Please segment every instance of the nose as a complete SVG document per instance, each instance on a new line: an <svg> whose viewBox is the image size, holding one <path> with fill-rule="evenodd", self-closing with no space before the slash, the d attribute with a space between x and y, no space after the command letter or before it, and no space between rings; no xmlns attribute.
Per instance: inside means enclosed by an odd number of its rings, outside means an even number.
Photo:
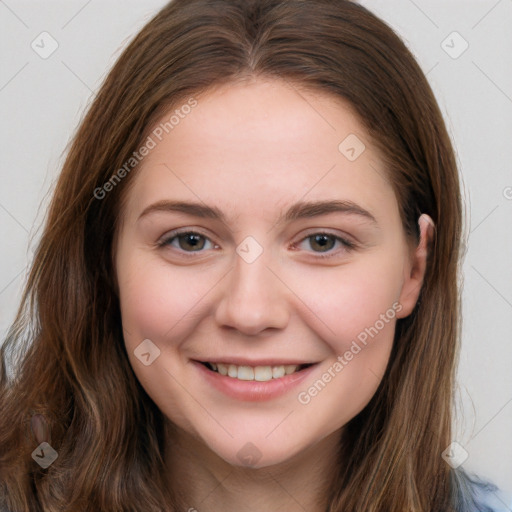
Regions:
<svg viewBox="0 0 512 512"><path fill-rule="evenodd" d="M215 314L216 323L222 327L229 327L247 335L256 335L266 330L283 329L288 324L289 314L287 295L288 289L275 270L269 268L265 251L261 256L251 263L246 262L243 258L236 255L232 270L227 276Z"/></svg>

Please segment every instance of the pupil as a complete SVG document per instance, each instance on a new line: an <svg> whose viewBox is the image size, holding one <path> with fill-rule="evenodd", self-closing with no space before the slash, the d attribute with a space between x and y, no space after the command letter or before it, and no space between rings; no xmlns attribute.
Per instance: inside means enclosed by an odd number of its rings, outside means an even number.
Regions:
<svg viewBox="0 0 512 512"><path fill-rule="evenodd" d="M202 245L197 245L200 244L199 240L201 237L201 235L193 234L189 234L184 236L181 240L185 239L185 243L180 243L181 248L185 249L189 248L184 246L188 245L189 247L196 248L202 248Z"/></svg>
<svg viewBox="0 0 512 512"><path fill-rule="evenodd" d="M325 243L327 240L327 245L329 245L330 236L328 235L316 235L314 236L315 244L317 244L321 249L325 249L326 247L326 243Z"/></svg>

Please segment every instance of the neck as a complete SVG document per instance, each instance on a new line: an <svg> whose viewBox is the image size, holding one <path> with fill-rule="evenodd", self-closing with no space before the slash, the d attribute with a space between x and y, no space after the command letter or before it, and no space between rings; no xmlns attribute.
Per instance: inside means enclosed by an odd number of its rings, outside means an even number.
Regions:
<svg viewBox="0 0 512 512"><path fill-rule="evenodd" d="M252 468L233 466L222 459L199 440L177 427L173 427L167 441L166 460L170 485L179 501L177 510L193 512L238 512L242 510L250 510L256 512L296 512L325 512L327 508L327 495L337 464L340 431L336 432L284 462L261 468Z"/></svg>

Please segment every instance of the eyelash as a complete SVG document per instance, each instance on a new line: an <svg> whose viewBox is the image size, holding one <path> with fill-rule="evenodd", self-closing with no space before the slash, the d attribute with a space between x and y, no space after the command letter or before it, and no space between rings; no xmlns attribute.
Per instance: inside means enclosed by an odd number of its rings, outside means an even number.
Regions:
<svg viewBox="0 0 512 512"><path fill-rule="evenodd" d="M320 231L311 233L304 237L299 242L299 244L310 238L314 237L316 235L321 235L331 237L336 241L340 242L344 248L345 251L350 252L356 249L356 244L338 235L332 233ZM173 232L158 243L158 247L162 248L170 245L173 240L177 239L181 235L198 235L210 241L214 245L216 245L205 235L196 231L185 231L179 231ZM326 259L338 255L338 251L330 250L328 254L316 253L318 259ZM181 251L178 249L182 254L189 254L184 257L194 257L193 252L203 252L201 251Z"/></svg>

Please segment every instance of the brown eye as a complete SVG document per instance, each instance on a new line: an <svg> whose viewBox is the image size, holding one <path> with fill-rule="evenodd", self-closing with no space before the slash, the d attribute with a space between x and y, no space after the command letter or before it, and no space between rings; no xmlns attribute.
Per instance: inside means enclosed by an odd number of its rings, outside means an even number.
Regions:
<svg viewBox="0 0 512 512"><path fill-rule="evenodd" d="M176 237L178 239L180 248L186 250L190 249L191 247L193 251L202 249L205 245L204 238L202 235L192 233L180 235Z"/></svg>
<svg viewBox="0 0 512 512"><path fill-rule="evenodd" d="M336 242L336 238L332 235L322 234L317 234L308 237L311 241L310 243L312 248L319 248L320 251L323 252L330 250L334 246Z"/></svg>
<svg viewBox="0 0 512 512"><path fill-rule="evenodd" d="M170 246L184 252L201 252L209 242L212 246L207 248L213 248L213 243L205 236L196 232L182 232L173 234L167 237L159 243L160 247Z"/></svg>
<svg viewBox="0 0 512 512"><path fill-rule="evenodd" d="M299 245L304 244L307 240L310 249L304 249L310 252L312 251L318 255L317 258L327 258L343 254L355 249L356 248L356 244L346 239L334 234L321 232L309 235L302 239ZM338 250L333 250L337 243L341 246Z"/></svg>

